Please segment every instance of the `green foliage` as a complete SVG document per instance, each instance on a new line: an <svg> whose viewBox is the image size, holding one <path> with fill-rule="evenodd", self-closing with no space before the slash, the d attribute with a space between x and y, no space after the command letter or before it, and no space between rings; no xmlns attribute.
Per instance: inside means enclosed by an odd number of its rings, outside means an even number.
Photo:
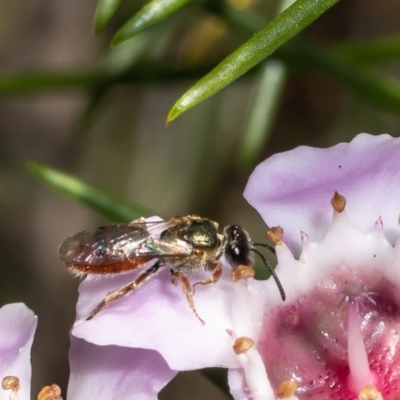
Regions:
<svg viewBox="0 0 400 400"><path fill-rule="evenodd" d="M52 189L85 205L114 222L127 222L145 216L153 215L150 211L140 206L127 202L90 185L73 176L51 168L35 163L29 163L28 168L33 175Z"/></svg>
<svg viewBox="0 0 400 400"><path fill-rule="evenodd" d="M382 37L370 40L362 41L358 41L344 42L334 47L334 54L343 59L359 64L367 65L395 61L400 58L400 36L386 37Z"/></svg>
<svg viewBox="0 0 400 400"><path fill-rule="evenodd" d="M167 121L171 121L184 112L213 95L249 70L272 53L284 43L306 27L328 9L340 0L297 0L292 6L287 9L215 67L212 71L201 79L184 94L174 105L168 115Z"/></svg>
<svg viewBox="0 0 400 400"><path fill-rule="evenodd" d="M335 56L333 52L328 52L310 45L302 41L297 40L282 49L282 55L289 65L296 69L314 69L322 71L330 75L345 85L362 99L370 104L386 111L400 115L400 82L396 79L369 69L352 61L348 61L344 58Z"/></svg>
<svg viewBox="0 0 400 400"><path fill-rule="evenodd" d="M248 173L260 157L262 150L267 142L279 103L279 99L281 94L286 76L286 68L283 62L279 60L267 60L264 64L257 80L255 80L251 101L248 106L248 120L245 126L243 140L239 147L239 162L242 169Z"/></svg>
<svg viewBox="0 0 400 400"><path fill-rule="evenodd" d="M94 24L95 32L97 33L101 32L115 13L120 3L120 0L99 0L96 9L94 19Z"/></svg>
<svg viewBox="0 0 400 400"><path fill-rule="evenodd" d="M182 7L191 0L152 0L147 4L124 25L115 35L112 41L112 45L117 45L131 38L141 32L154 25Z"/></svg>
<svg viewBox="0 0 400 400"><path fill-rule="evenodd" d="M373 67L380 63L399 60L400 54L400 40L398 36L384 37L363 42L343 42L328 49L314 45L300 38L293 38L339 0L298 0L292 4L286 0L277 1L279 15L267 17L248 8L239 9L230 2L219 0L194 2L182 19L176 18L147 31L147 29L173 14L187 4L190 0L152 0L147 3L117 31L112 40L112 44L121 44L116 48L111 50L95 65L74 71L33 71L0 73L0 95L6 95L67 90L82 90L90 94L88 103L82 121L93 121L102 101L116 85L166 83L188 79L197 81L187 92L176 101L167 118L168 122L203 101L234 81L274 52L274 58L266 61L247 75L252 79L253 90L246 105L246 116L237 151L237 166L244 171L250 171L261 156L271 135L276 113L279 109L281 93L288 75L317 71L322 72L339 82L362 100L377 108L400 116L400 84L397 79ZM34 174L53 188L85 204L114 220L124 221L150 213L140 207L128 204L82 182L76 178L33 163L30 168ZM243 42L236 50L231 51L232 43L223 51L209 39L212 29L206 27L200 36L201 23L187 31L198 41L190 42L191 36L182 36L175 26L191 26L186 20L191 13L202 16L204 23L213 18L225 26L222 36ZM94 19L95 31L100 32L107 24L113 29L111 18L121 10L120 0L98 0ZM203 47L215 51L210 62L202 61L201 57L189 62L187 56ZM178 56L165 58L165 50L172 45L182 49ZM210 153L211 135L202 151ZM214 167L202 167L197 178ZM224 52L230 54L223 59ZM203 58L209 55L203 52ZM202 188L199 182L196 187Z"/></svg>
<svg viewBox="0 0 400 400"><path fill-rule="evenodd" d="M130 40L121 52L110 52L99 65L84 70L51 72L0 73L0 95L7 95L47 91L74 90L78 89L90 91L92 95L88 108L90 112L98 106L99 99L107 95L110 88L118 84L161 82L187 78L198 79L196 83L176 101L167 118L169 122L222 89L274 52L282 61L282 66L296 72L314 70L322 71L337 80L365 101L378 108L396 114L400 113L400 85L396 79L371 68L375 64L399 59L400 53L400 40L398 36L375 39L364 42L346 42L336 45L331 51L323 49L300 40L284 43L302 30L339 0L298 0L268 23L266 18L249 10L240 10L222 1L203 1L195 5L215 14L229 25L233 32L252 36L205 75L206 68L200 64L189 66L178 62L174 65L170 63L163 63L162 47L156 47L173 34L173 25L164 26L164 30L157 30L137 41ZM249 111L249 127L240 157L242 164L250 165L258 154L249 148L261 148L266 141L263 137L273 122L273 115L278 103L279 91L268 83L268 95L256 97L254 101L254 115ZM152 0L143 6L114 36L112 43L118 44L131 38L174 13L189 2L189 0ZM109 23L112 16L118 11L120 0L98 0L94 21L96 33L100 31ZM257 116L256 110L268 107L263 123ZM269 97L267 106L263 103ZM286 1L281 1L281 9ZM148 50L154 47L154 52Z"/></svg>

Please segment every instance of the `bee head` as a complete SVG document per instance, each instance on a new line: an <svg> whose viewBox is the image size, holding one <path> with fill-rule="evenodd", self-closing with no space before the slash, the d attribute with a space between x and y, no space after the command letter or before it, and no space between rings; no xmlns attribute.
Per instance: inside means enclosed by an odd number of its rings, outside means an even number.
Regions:
<svg viewBox="0 0 400 400"><path fill-rule="evenodd" d="M226 260L233 269L239 266L239 265L252 266L254 262L254 258L255 254L259 255L265 265L268 269L270 273L277 285L283 302L286 298L284 290L275 272L271 267L264 255L254 247L259 246L268 248L271 252L276 253L273 247L267 244L261 243L253 243L250 238L249 234L242 228L238 225L232 225L224 228L224 235L226 242L224 252Z"/></svg>
<svg viewBox="0 0 400 400"><path fill-rule="evenodd" d="M240 265L252 266L254 261L254 255L252 251L252 245L251 240L248 233L242 228L238 225L232 225L224 228L224 235L226 239L225 256L228 262L233 269Z"/></svg>

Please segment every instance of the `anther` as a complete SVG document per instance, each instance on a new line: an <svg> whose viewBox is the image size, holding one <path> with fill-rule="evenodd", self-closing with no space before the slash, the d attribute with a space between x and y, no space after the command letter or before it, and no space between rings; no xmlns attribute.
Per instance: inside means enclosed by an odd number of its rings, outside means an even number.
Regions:
<svg viewBox="0 0 400 400"><path fill-rule="evenodd" d="M346 200L344 196L340 195L336 190L331 201L331 203L334 209L339 213L343 212L345 208L346 204Z"/></svg>
<svg viewBox="0 0 400 400"><path fill-rule="evenodd" d="M277 227L273 227L268 230L267 232L267 236L270 241L276 245L281 245L283 241L283 236L284 232L282 227L278 226Z"/></svg>
<svg viewBox="0 0 400 400"><path fill-rule="evenodd" d="M255 343L251 338L245 337L240 337L238 338L237 338L233 347L234 352L238 355L238 354L242 354L246 352L248 350L255 345Z"/></svg>
<svg viewBox="0 0 400 400"><path fill-rule="evenodd" d="M297 389L298 385L296 381L294 380L288 380L282 382L279 387L277 395L278 398L286 398L294 395Z"/></svg>
<svg viewBox="0 0 400 400"><path fill-rule="evenodd" d="M11 390L10 399L11 400L19 400L19 397L17 393L19 391L20 387L20 383L18 378L14 376L7 376L3 378L2 383L2 389L5 390Z"/></svg>
<svg viewBox="0 0 400 400"><path fill-rule="evenodd" d="M359 392L358 396L358 400L383 400L383 398L380 392L372 385L367 385Z"/></svg>
<svg viewBox="0 0 400 400"><path fill-rule="evenodd" d="M255 274L255 272L253 268L248 266L243 265L239 265L239 266L231 270L230 275L232 282L236 282L242 279L245 279L254 278Z"/></svg>
<svg viewBox="0 0 400 400"><path fill-rule="evenodd" d="M41 391L40 391L38 395L37 400L63 400L61 396L61 390L59 386L55 384L51 384L53 385L43 387Z"/></svg>

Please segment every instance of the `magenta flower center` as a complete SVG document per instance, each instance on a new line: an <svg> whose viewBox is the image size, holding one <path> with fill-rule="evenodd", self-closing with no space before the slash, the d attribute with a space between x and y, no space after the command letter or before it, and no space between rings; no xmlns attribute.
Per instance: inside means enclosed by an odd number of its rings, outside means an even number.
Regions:
<svg viewBox="0 0 400 400"><path fill-rule="evenodd" d="M342 271L334 276L324 278L313 290L293 303L274 309L272 313L265 317L264 327L260 336L259 349L266 367L273 388L277 391L282 381L295 380L299 386L295 394L301 399L325 400L354 400L365 385L373 385L382 395L385 400L400 399L400 321L399 294L387 280L370 271L365 272L361 267L358 273L346 274Z"/></svg>

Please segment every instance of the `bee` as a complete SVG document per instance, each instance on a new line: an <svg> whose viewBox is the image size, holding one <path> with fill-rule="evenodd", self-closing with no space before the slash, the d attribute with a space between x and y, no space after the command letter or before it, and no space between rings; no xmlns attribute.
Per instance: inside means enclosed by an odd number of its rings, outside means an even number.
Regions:
<svg viewBox="0 0 400 400"><path fill-rule="evenodd" d="M198 285L209 285L218 281L222 273L222 265L219 260L223 256L233 269L241 265L250 266L254 264L255 253L259 255L275 280L283 301L286 297L284 290L277 276L263 255L254 247L263 246L274 252L273 248L267 244L253 243L248 233L238 225L226 226L222 233L218 233L218 224L211 220L194 215L188 216L177 216L165 221L147 221L143 218L128 223L101 227L81 232L66 239L59 248L58 253L61 260L65 263L68 270L77 275L94 274L104 275L121 273L140 268L149 261L156 260L154 264L146 269L131 282L106 294L105 298L93 309L87 319L92 319L111 302L128 295L156 275L162 268L169 267L171 280L175 284L180 283L191 309L200 321L204 323L197 313L193 300L194 288ZM210 271L212 276L191 285L186 274L198 270Z"/></svg>

